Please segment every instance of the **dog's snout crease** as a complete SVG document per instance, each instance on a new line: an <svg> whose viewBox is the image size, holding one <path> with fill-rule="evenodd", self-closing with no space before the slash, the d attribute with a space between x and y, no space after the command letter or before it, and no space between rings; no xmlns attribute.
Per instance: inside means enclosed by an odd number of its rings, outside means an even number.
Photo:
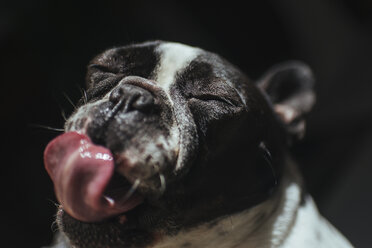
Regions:
<svg viewBox="0 0 372 248"><path fill-rule="evenodd" d="M137 110L140 111L145 111L151 108L154 104L154 98L152 94L147 90L137 86L124 83L122 83L113 90L110 95L109 100L113 103L120 106L123 111L126 112Z"/></svg>

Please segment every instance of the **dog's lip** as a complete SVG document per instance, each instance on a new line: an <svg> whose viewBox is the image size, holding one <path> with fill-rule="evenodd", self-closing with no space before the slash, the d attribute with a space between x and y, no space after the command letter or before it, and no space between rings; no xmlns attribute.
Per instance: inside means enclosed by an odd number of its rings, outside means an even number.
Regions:
<svg viewBox="0 0 372 248"><path fill-rule="evenodd" d="M45 150L44 159L46 169L53 181L57 198L62 205L63 209L73 217L81 221L88 222L98 222L113 216L127 212L142 203L143 199L139 194L131 194L126 200L111 193L105 192L114 174L115 164L111 152L107 149L101 146L94 145L87 136L76 132L69 132L59 136L49 143ZM125 192L126 188L122 188L120 192Z"/></svg>

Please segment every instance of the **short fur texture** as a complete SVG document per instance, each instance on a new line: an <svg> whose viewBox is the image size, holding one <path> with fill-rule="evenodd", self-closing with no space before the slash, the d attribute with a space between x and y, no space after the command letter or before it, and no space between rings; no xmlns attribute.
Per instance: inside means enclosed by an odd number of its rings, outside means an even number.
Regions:
<svg viewBox="0 0 372 248"><path fill-rule="evenodd" d="M57 222L60 230L53 247L57 248L68 247L150 247L158 248L175 247L212 248L245 247L352 247L340 233L320 216L312 199L303 189L303 182L288 152L288 144L304 135L304 116L311 108L315 100L311 69L299 62L290 62L272 68L257 82L252 81L238 69L216 54L181 44L159 41L154 41L110 49L95 57L88 66L86 97L81 100L79 106L66 122L65 132L74 131L88 135L94 143L107 147L117 158L116 172L119 178L132 184L139 183L135 190L145 198L145 202L127 213L96 223L87 223L75 219L63 210L63 204L58 211ZM121 166L121 160L125 160L130 167Z"/></svg>

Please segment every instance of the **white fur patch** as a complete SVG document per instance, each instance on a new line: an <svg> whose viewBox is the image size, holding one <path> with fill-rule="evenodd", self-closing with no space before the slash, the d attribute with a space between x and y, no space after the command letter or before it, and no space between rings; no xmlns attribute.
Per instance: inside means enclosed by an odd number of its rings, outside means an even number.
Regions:
<svg viewBox="0 0 372 248"><path fill-rule="evenodd" d="M226 216L217 221L216 225L209 224L205 224L190 230L183 231L175 236L171 237L165 237L152 248L173 248L177 247L194 248L228 248L232 247L237 248L246 248L269 247L268 245L270 241L270 235L264 226L264 232L255 232L256 226L255 218L269 207L266 203L240 213L229 216Z"/></svg>
<svg viewBox="0 0 372 248"><path fill-rule="evenodd" d="M177 73L181 71L186 68L188 64L200 54L201 50L197 48L192 47L177 43L165 43L160 45L157 49L161 56L160 62L157 71L156 82L167 92L169 92L169 88L176 78Z"/></svg>
<svg viewBox="0 0 372 248"><path fill-rule="evenodd" d="M353 247L332 225L319 214L317 209L311 197L309 195L306 199L306 204L298 209L296 220L288 236L284 241L281 247L285 248L296 247L300 247L335 248L349 248Z"/></svg>
<svg viewBox="0 0 372 248"><path fill-rule="evenodd" d="M271 217L276 215L276 205L283 200L281 200L282 194L279 194L258 205L244 211L228 216L223 216L213 225L209 223L201 225L192 229L183 231L175 236L169 237L165 237L156 244L153 248L172 248L176 247L199 248L228 248L232 247L237 248L260 248L271 247L271 230L273 221Z"/></svg>
<svg viewBox="0 0 372 248"><path fill-rule="evenodd" d="M277 215L276 219L273 224L271 243L273 247L278 247L283 241L288 230L293 222L294 222L297 210L300 203L301 195L301 191L297 183L291 183L286 187L284 195L283 193L284 200L280 211Z"/></svg>
<svg viewBox="0 0 372 248"><path fill-rule="evenodd" d="M140 138L141 147L130 147L123 151L120 156L126 159L127 163L126 167L118 167L119 172L126 176L129 180L133 181L137 179L144 179L158 173L162 173L162 165L166 164L166 160L173 161L177 156L179 148L178 137L178 128L175 126L170 129L170 135L168 136L160 135L154 138L150 137L144 136ZM141 175L131 174L131 170L134 166L137 167L136 173L141 172ZM142 167L138 166L142 165Z"/></svg>
<svg viewBox="0 0 372 248"><path fill-rule="evenodd" d="M170 89L171 85L175 82L178 73L182 72L190 63L193 60L200 54L201 54L202 50L198 48L192 47L178 43L169 42L162 44L156 49L160 56L160 61L156 70L155 80L160 87L164 90L171 104L174 105L173 101L170 95ZM178 144L182 143L179 136L179 130L176 132L172 132L172 139ZM178 159L175 169L176 171L181 168L181 161L182 160ZM183 156L183 151L182 147L178 147L181 148L176 152L179 152L179 158ZM185 117L181 117L186 121L188 119Z"/></svg>
<svg viewBox="0 0 372 248"><path fill-rule="evenodd" d="M65 126L65 132L75 131L76 132L85 134L86 132L87 125L91 122L91 119L88 113L94 108L100 104L105 101L102 99L92 103L90 103L82 106L77 109L75 113L72 114L70 118L66 121ZM80 123L83 119L84 123L85 124L80 124L79 121Z"/></svg>
<svg viewBox="0 0 372 248"><path fill-rule="evenodd" d="M340 233L319 214L315 205L310 196L306 198L305 206L301 206L301 190L297 176L294 178L288 177L283 180L281 188L277 194L266 201L256 206L239 213L229 216L222 217L215 225L205 224L192 229L183 231L175 236L169 237L165 237L156 244L153 248L171 248L175 247L210 248L279 248L348 248L353 247ZM259 219L258 216L267 216Z"/></svg>

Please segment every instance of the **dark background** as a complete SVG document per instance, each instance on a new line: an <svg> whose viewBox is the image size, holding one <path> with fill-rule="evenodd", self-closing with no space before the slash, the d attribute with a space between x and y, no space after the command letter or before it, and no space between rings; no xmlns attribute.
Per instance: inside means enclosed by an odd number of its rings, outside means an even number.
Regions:
<svg viewBox="0 0 372 248"><path fill-rule="evenodd" d="M39 247L50 243L52 236L55 202L52 184L43 168L42 155L45 144L59 133L34 127L35 124L61 128L63 123L61 109L68 115L73 110L64 93L75 102L80 96L79 87L84 87L85 66L94 55L109 47L147 40L160 39L180 42L201 47L220 54L238 66L255 80L273 64L290 59L300 59L309 64L316 74L318 100L313 112L308 117L307 137L292 150L302 169L310 191L317 202L321 212L350 239L356 247L370 247L372 240L370 228L372 220L371 180L372 170L372 20L372 1L366 0L274 0L269 1L246 1L245 5L230 1L205 4L201 2L119 1L82 2L54 1L12 1L10 5L3 2L0 6L0 20L1 152L1 205L2 247Z"/></svg>

